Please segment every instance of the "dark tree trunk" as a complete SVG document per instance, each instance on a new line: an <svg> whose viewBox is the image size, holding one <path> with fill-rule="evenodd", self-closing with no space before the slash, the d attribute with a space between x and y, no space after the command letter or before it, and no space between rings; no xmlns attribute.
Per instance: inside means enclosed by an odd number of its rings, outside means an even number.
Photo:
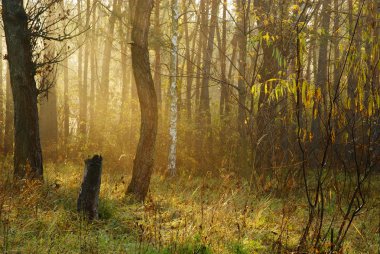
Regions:
<svg viewBox="0 0 380 254"><path fill-rule="evenodd" d="M204 41L206 43L206 47L203 48L203 64L202 71L203 79L202 77L200 100L198 121L198 125L200 129L199 142L201 147L198 151L200 161L204 161L209 158L210 152L212 155L212 143L211 122L210 101L209 86L211 70L211 66L214 46L214 39L217 22L217 14L218 10L219 2L218 0L212 0L210 27L208 30L208 38L205 38Z"/></svg>
<svg viewBox="0 0 380 254"><path fill-rule="evenodd" d="M112 50L112 44L114 40L114 34L116 18L116 14L118 13L119 0L113 0L111 16L110 15L107 34L105 39L103 55L101 79L100 82L100 93L98 93L97 101L97 105L98 105L97 109L100 114L101 119L103 119L99 127L100 127L99 131L101 132L105 128L105 124L107 117L109 98L110 69Z"/></svg>
<svg viewBox="0 0 380 254"><path fill-rule="evenodd" d="M79 46L78 55L78 87L79 107L79 121L78 125L79 129L79 134L81 135L81 139L85 133L85 125L86 119L85 121L84 101L83 83L82 85L83 78L83 49L82 45L80 45L81 41L80 39L79 43L78 48ZM81 16L82 10L81 1L77 1L78 21L78 27L83 30L82 25L82 14Z"/></svg>
<svg viewBox="0 0 380 254"><path fill-rule="evenodd" d="M322 28L324 32L321 36L319 44L318 66L316 76L315 82L316 86L316 93L314 98L313 113L312 125L311 130L313 134L313 139L312 143L313 149L317 147L319 140L321 136L321 118L323 117L322 112L322 104L326 105L327 101L327 97L328 67L328 48L329 40L328 38L329 34L330 18L329 9L331 0L326 0L328 1L323 2L322 10Z"/></svg>
<svg viewBox="0 0 380 254"><path fill-rule="evenodd" d="M199 6L199 14L198 19L200 19L200 34L199 32L197 59L196 63L197 69L196 79L195 96L195 106L197 110L199 109L200 105L200 91L202 79L201 76L203 70L201 64L202 60L205 56L202 55L204 51L205 46L203 45L206 45L208 30L207 25L208 8L208 0L201 0Z"/></svg>
<svg viewBox="0 0 380 254"><path fill-rule="evenodd" d="M219 113L222 126L223 124L221 133L224 133L225 126L225 122L230 109L229 100L229 88L227 84L227 64L226 66L227 47L227 0L223 0L223 9L222 30L222 34L218 36L220 43L220 48L219 52L220 56L221 82L222 81L220 97L220 104Z"/></svg>
<svg viewBox="0 0 380 254"><path fill-rule="evenodd" d="M249 9L249 6L246 6L246 1L241 0L237 0L238 15L237 32L238 54L238 92L238 114L237 123L239 135L239 146L238 153L241 167L246 170L247 164L247 155L248 141L246 129L246 109L245 109L247 93L246 76L247 54L247 20L246 9Z"/></svg>
<svg viewBox="0 0 380 254"><path fill-rule="evenodd" d="M65 156L67 156L68 150L67 151L68 146L69 130L70 126L69 119L70 115L69 100L69 76L68 69L69 71L68 62L69 55L68 52L68 45L66 41L64 45L64 50L65 58L64 58L62 66L63 70L63 87L64 85L63 94L63 143L65 154ZM62 11L64 12L65 8L64 3L64 1L62 1Z"/></svg>
<svg viewBox="0 0 380 254"><path fill-rule="evenodd" d="M188 21L187 8L187 0L183 0L183 15L184 21L183 19L184 24L186 49L185 51L186 65L186 103L187 119L190 123L191 119L191 94L193 78L192 76L193 70L193 65L190 53L190 41Z"/></svg>
<svg viewBox="0 0 380 254"><path fill-rule="evenodd" d="M98 42L96 34L96 27L97 21L96 23L97 16L96 18L97 10L97 0L94 0L93 5L94 5L92 13L91 37L90 58L91 79L90 92L89 105L90 103L89 111L89 115L90 119L89 124L89 138L90 142L94 142L95 132L95 106L96 88L98 83L97 74L97 66L96 51L98 44Z"/></svg>
<svg viewBox="0 0 380 254"><path fill-rule="evenodd" d="M69 89L69 85L68 66L68 55L66 55L65 59L63 62L63 73L64 93L64 124L63 137L63 141L65 148L65 149L67 153L67 149L69 134L69 129L70 125L69 120L70 111L69 104L69 95L68 97Z"/></svg>
<svg viewBox="0 0 380 254"><path fill-rule="evenodd" d="M82 212L87 216L89 220L98 219L98 208L100 188L101 183L102 165L102 156L94 155L92 159L85 160L84 174L79 195L77 202L77 211Z"/></svg>
<svg viewBox="0 0 380 254"><path fill-rule="evenodd" d="M135 79L140 106L141 114L141 122L140 137L134 161L132 177L126 193L132 194L137 200L144 200L148 191L154 164L154 155L156 139L158 119L158 114L157 99L154 84L150 70L150 66L148 44L148 37L150 22L150 16L153 6L153 0L142 0L138 1L134 0L130 2L130 10L132 29L132 43L131 47L132 55L132 66Z"/></svg>
<svg viewBox="0 0 380 254"><path fill-rule="evenodd" d="M17 179L27 178L42 179L43 175L42 155L40 142L37 101L38 92L34 78L35 72L35 64L32 60L31 35L28 26L28 19L24 9L22 0L2 0L2 12L7 48L14 107L15 140L14 157L14 177Z"/></svg>
<svg viewBox="0 0 380 254"><path fill-rule="evenodd" d="M86 143L87 137L87 132L88 126L87 128L88 110L88 80L90 49L92 42L90 39L91 34L90 33L92 32L90 32L86 34L86 39L84 52L83 73L82 92L82 96L80 108L81 121L80 126L80 132L82 136L84 142ZM87 29L90 25L91 4L91 0L87 0L86 3L86 15L85 28Z"/></svg>

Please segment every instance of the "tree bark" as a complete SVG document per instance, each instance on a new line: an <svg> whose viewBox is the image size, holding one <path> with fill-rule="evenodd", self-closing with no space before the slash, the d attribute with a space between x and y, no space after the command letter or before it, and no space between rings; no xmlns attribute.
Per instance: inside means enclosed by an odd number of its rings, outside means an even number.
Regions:
<svg viewBox="0 0 380 254"><path fill-rule="evenodd" d="M211 122L210 101L209 84L211 72L211 67L214 45L214 41L215 33L217 22L217 16L219 4L219 0L212 0L211 15L210 25L209 29L208 38L205 38L206 45L203 49L203 57L202 78L200 99L198 121L198 125L200 130L199 137L200 149L198 150L199 154L198 156L200 161L204 162L209 156L212 152L212 137Z"/></svg>
<svg viewBox="0 0 380 254"><path fill-rule="evenodd" d="M43 179L43 172L42 155L40 142L37 101L38 92L34 78L35 72L35 64L32 59L31 35L28 26L28 18L24 8L22 0L2 0L2 5L3 9L2 14L6 39L11 83L13 96L14 106L15 141L14 156L14 175L15 179L29 178L34 179Z"/></svg>
<svg viewBox="0 0 380 254"><path fill-rule="evenodd" d="M315 82L316 86L316 92L314 97L313 114L312 125L311 130L313 134L313 148L316 148L319 140L321 136L321 126L322 108L322 104L327 104L327 99L328 65L328 47L329 41L328 41L330 21L330 16L328 11L330 7L330 0L323 1L322 10L322 25L323 33L321 36L319 44L318 64Z"/></svg>
<svg viewBox="0 0 380 254"><path fill-rule="evenodd" d="M190 40L188 24L187 5L187 0L183 0L183 19L185 36L186 50L185 48L186 68L186 76L187 74L186 81L186 105L187 119L190 123L192 115L191 109L192 111L191 102L191 94L193 78L192 76L193 74L193 65L190 52Z"/></svg>
<svg viewBox="0 0 380 254"><path fill-rule="evenodd" d="M169 128L170 140L169 156L168 161L168 170L170 175L173 176L176 174L176 159L177 137L177 130L178 108L177 81L178 55L178 27L179 11L178 0L172 0L171 6L172 12L172 35L171 42L172 46L171 53L171 62L170 69L171 73L170 82L171 80L170 89L170 97L171 101L170 108L170 124Z"/></svg>
<svg viewBox="0 0 380 254"><path fill-rule="evenodd" d="M132 66L137 88L138 97L140 102L141 118L140 136L133 167L132 178L127 190L127 194L131 194L138 200L144 200L148 191L154 164L154 157L158 119L158 114L157 99L154 84L150 70L150 66L148 44L148 37L150 22L150 16L153 6L153 0L132 0L130 3L130 10L132 29L132 42L131 46L132 58Z"/></svg>
<svg viewBox="0 0 380 254"><path fill-rule="evenodd" d="M90 59L91 79L90 92L89 105L90 103L89 112L89 118L90 116L89 125L89 138L90 142L93 142L95 137L95 110L96 104L95 106L96 88L98 83L97 74L97 66L96 49L98 45L98 40L96 34L96 24L97 4L97 0L94 0L93 5L93 10L91 24L92 22L91 29L91 36Z"/></svg>
<svg viewBox="0 0 380 254"><path fill-rule="evenodd" d="M108 110L109 96L110 70L111 57L112 51L112 44L114 40L114 34L116 18L116 13L118 13L119 0L113 0L112 5L112 10L111 15L109 19L108 29L104 45L101 77L100 84L100 93L98 93L97 101L98 105L98 111L102 120L101 122L99 131L104 130L107 117Z"/></svg>
<svg viewBox="0 0 380 254"><path fill-rule="evenodd" d="M161 41L160 16L160 0L156 0L155 3L155 22L154 26L156 39L155 46L155 54L154 81L156 89L157 99L159 107L160 109L162 101L161 90Z"/></svg>
<svg viewBox="0 0 380 254"><path fill-rule="evenodd" d="M63 104L64 102L63 111L63 143L65 154L65 156L67 156L68 150L68 145L70 122L69 123L70 118L69 97L68 92L69 94L69 75L68 70L69 72L68 61L69 63L68 45L65 41L64 48L65 46L64 51L65 57L63 61L63 83L64 87L63 96ZM65 11L64 1L62 1L62 12L63 16Z"/></svg>
<svg viewBox="0 0 380 254"><path fill-rule="evenodd" d="M86 143L87 138L88 104L88 77L90 50L92 42L91 40L90 42L91 35L91 31L90 31L86 33L85 44L84 54L83 71L82 94L81 106L80 104L81 119L80 132L82 136L84 143ZM88 29L90 25L91 3L91 0L87 0L86 3L86 10L85 29Z"/></svg>
<svg viewBox="0 0 380 254"><path fill-rule="evenodd" d="M239 142L238 157L240 161L240 166L245 170L247 166L247 159L248 155L247 153L248 145L247 141L248 141L246 129L246 109L245 109L247 93L246 76L247 54L247 20L246 9L250 9L245 0L237 0L238 17L237 28L237 33L238 55L238 93L238 114L237 123L239 135Z"/></svg>
<svg viewBox="0 0 380 254"><path fill-rule="evenodd" d="M4 102L3 75L3 62L2 60L4 55L3 52L3 44L2 33L0 33L0 153L2 154L4 150L4 141L3 143L4 138L4 134L3 129L4 131L4 122L5 118L4 113Z"/></svg>
<svg viewBox="0 0 380 254"><path fill-rule="evenodd" d="M80 137L81 138L84 136L85 132L85 126L86 118L85 120L84 101L84 96L83 83L82 85L83 79L83 49L82 45L79 44L78 47L79 47L78 54L78 86L79 108L79 120L78 124ZM78 2L77 0L78 23L78 27L82 30L82 9L81 2L83 2L79 0ZM81 42L83 40L79 40L79 43Z"/></svg>

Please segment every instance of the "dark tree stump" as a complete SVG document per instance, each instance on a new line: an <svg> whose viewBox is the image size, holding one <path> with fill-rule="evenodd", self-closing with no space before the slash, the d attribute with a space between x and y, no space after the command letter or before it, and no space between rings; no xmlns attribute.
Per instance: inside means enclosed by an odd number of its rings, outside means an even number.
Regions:
<svg viewBox="0 0 380 254"><path fill-rule="evenodd" d="M94 155L92 159L85 160L84 174L79 195L77 202L77 211L82 212L87 216L89 220L98 219L98 207L100 187L101 183L102 163L102 157L98 155Z"/></svg>

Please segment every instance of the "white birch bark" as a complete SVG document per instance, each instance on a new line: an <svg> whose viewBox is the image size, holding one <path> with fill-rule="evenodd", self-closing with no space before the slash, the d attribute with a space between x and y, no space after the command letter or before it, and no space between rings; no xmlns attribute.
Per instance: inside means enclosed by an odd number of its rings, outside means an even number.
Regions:
<svg viewBox="0 0 380 254"><path fill-rule="evenodd" d="M171 9L172 7L172 35L171 42L172 46L171 53L171 65L170 69L171 73L170 96L171 97L170 112L170 123L169 132L171 141L170 145L168 163L168 170L170 175L173 176L176 174L176 156L177 134L178 102L177 89L177 79L178 45L178 21L179 15L178 0L172 0Z"/></svg>

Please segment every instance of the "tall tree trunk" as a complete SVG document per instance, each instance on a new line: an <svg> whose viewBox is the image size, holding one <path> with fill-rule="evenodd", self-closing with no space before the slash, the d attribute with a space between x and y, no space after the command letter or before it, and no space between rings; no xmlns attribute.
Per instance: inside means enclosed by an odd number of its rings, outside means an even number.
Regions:
<svg viewBox="0 0 380 254"><path fill-rule="evenodd" d="M200 104L200 93L202 79L201 75L203 71L203 66L201 66L202 62L202 57L204 58L205 56L201 54L203 54L207 44L206 41L207 41L208 27L208 19L207 21L209 7L208 6L208 0L200 0L199 9L198 19L200 19L200 30L198 46L198 51L197 55L198 55L196 63L197 69L196 79L195 102L196 109L199 110Z"/></svg>
<svg viewBox="0 0 380 254"><path fill-rule="evenodd" d="M223 123L222 129L222 133L224 133L223 129L225 124L225 121L230 110L229 99L229 89L227 79L226 65L227 43L227 4L228 6L227 0L223 0L223 13L222 28L222 32L220 40L220 52L219 50L220 58L221 80L222 81L220 97L220 106L219 113L221 121L222 125Z"/></svg>
<svg viewBox="0 0 380 254"><path fill-rule="evenodd" d="M170 124L169 128L170 140L169 156L168 161L168 170L170 175L173 176L176 174L176 158L177 136L177 129L178 107L177 82L178 58L178 27L179 11L178 0L172 0L171 6L172 12L172 35L171 42L172 46L171 53L171 60L170 71L171 73L170 82L171 80L170 89L171 104L170 109Z"/></svg>
<svg viewBox="0 0 380 254"><path fill-rule="evenodd" d="M79 132L80 138L82 139L85 133L85 121L84 100L84 96L83 83L82 85L83 79L83 48L81 44L82 40L81 41L81 37L78 38L80 38L79 42L78 59L78 86L79 108L79 118L78 122ZM78 1L77 1L78 23L78 27L83 30L82 23L82 1L80 0Z"/></svg>
<svg viewBox="0 0 380 254"><path fill-rule="evenodd" d="M130 74L127 62L128 60L128 53L127 34L129 34L129 25L124 26L122 17L120 17L119 27L119 31L121 51L121 64L122 82L121 101L120 112L119 123L121 127L120 134L121 135L120 139L121 145L120 143L121 149L124 154L128 144L125 141L127 138L128 125L126 124L127 118L127 106L128 88L129 84Z"/></svg>
<svg viewBox="0 0 380 254"><path fill-rule="evenodd" d="M356 89L358 84L359 78L358 80L359 73L357 63L360 59L361 55L361 34L362 26L359 25L354 35L354 29L355 25L354 18L354 13L353 0L348 0L348 7L349 11L348 15L349 25L349 32L350 38L353 36L355 37L352 49L352 59L351 61L347 84L347 90L350 108L352 118L355 113L356 108L355 101L357 99L357 107L360 107L359 97L356 99ZM360 21L359 19L359 23L361 23Z"/></svg>
<svg viewBox="0 0 380 254"><path fill-rule="evenodd" d="M82 136L84 144L85 142L86 144L87 136L87 122L88 116L87 118L88 112L87 114L88 104L88 77L90 46L91 48L90 43L92 43L92 41L90 41L91 35L91 31L90 31L86 33L85 39L84 60L83 71L82 94L82 98L80 108L81 119L80 132ZM91 6L91 2L92 1L88 0L86 2L86 10L85 29L88 29L90 25Z"/></svg>
<svg viewBox="0 0 380 254"><path fill-rule="evenodd" d="M186 68L186 103L187 121L190 122L191 120L192 115L191 108L191 99L192 95L191 95L193 76L192 78L193 72L193 65L190 52L191 48L190 47L190 41L188 21L187 6L187 0L183 0L183 19L185 36L186 50L185 48Z"/></svg>
<svg viewBox="0 0 380 254"><path fill-rule="evenodd" d="M156 39L155 46L155 56L154 75L154 79L157 97L159 108L161 108L162 99L161 92L161 39L160 12L160 4L161 0L156 0L155 3L155 19L154 26Z"/></svg>
<svg viewBox="0 0 380 254"><path fill-rule="evenodd" d="M328 71L328 47L329 41L328 41L330 21L330 16L329 12L330 4L331 0L327 0L323 2L321 13L322 12L322 24L323 33L321 36L319 43L318 64L315 82L316 86L316 92L314 97L313 114L312 126L313 140L313 146L315 149L321 136L321 117L323 117L322 112L322 104L327 104L327 93Z"/></svg>
<svg viewBox="0 0 380 254"><path fill-rule="evenodd" d="M2 154L4 150L4 131L3 133L4 127L4 122L5 118L4 113L4 95L3 76L3 62L1 59L3 59L4 54L3 53L3 44L2 33L0 33L0 128L1 128L0 133L0 153Z"/></svg>
<svg viewBox="0 0 380 254"><path fill-rule="evenodd" d="M63 69L63 87L64 85L63 94L63 144L65 156L69 155L68 154L68 143L70 127L70 118L69 97L69 75L68 70L69 72L68 62L69 58L68 49L68 44L66 41L64 44L64 49L63 51L65 55L62 65ZM65 8L64 1L61 2L61 7L62 15L65 15Z"/></svg>
<svg viewBox="0 0 380 254"><path fill-rule="evenodd" d="M120 37L121 43L120 41L121 51L121 62L122 82L121 103L120 112L120 116L119 120L120 124L124 123L127 119L126 118L126 104L127 100L128 82L128 78L129 74L127 66L127 53L128 49L126 41L126 35L124 31L123 30L122 23L120 23Z"/></svg>
<svg viewBox="0 0 380 254"><path fill-rule="evenodd" d="M89 105L90 103L89 111L89 115L90 119L89 124L89 138L90 142L94 142L95 132L95 108L96 88L98 83L97 72L97 64L96 51L98 44L98 39L96 35L96 24L97 4L98 0L94 0L93 5L92 17L91 24L92 22L91 29L91 36L90 59L91 79L90 92Z"/></svg>
<svg viewBox="0 0 380 254"><path fill-rule="evenodd" d="M132 42L131 46L132 56L132 66L137 88L140 105L141 115L141 119L140 138L137 149L133 167L132 178L126 193L133 194L139 200L144 200L147 194L154 165L154 155L156 139L158 119L158 114L157 99L154 84L150 70L150 66L148 44L148 38L150 22L150 16L153 6L153 0L130 0L130 12L132 28Z"/></svg>
<svg viewBox="0 0 380 254"><path fill-rule="evenodd" d="M34 78L35 72L35 64L32 60L31 35L28 26L28 18L24 8L22 0L2 0L2 12L6 41L14 106L15 141L14 156L14 177L17 179L28 178L39 179L43 179L43 172L42 155L40 142L37 101L38 92Z"/></svg>
<svg viewBox="0 0 380 254"><path fill-rule="evenodd" d="M63 137L63 141L65 149L65 153L67 153L67 149L69 136L70 126L70 118L69 97L69 88L68 59L69 57L67 53L63 62L63 73L64 93L64 114L63 112L64 118L64 124Z"/></svg>
<svg viewBox="0 0 380 254"><path fill-rule="evenodd" d="M238 123L237 123L239 135L239 143L238 156L240 161L240 165L244 170L247 166L247 141L248 141L246 129L246 109L245 109L247 93L246 78L247 52L247 20L246 9L250 9L245 0L237 0L238 19L237 26L237 32L238 54L239 63L238 66L238 112Z"/></svg>
<svg viewBox="0 0 380 254"><path fill-rule="evenodd" d="M102 68L101 78L100 85L100 93L98 93L97 101L98 103L98 111L101 118L101 122L99 131L103 131L105 127L105 123L107 122L108 107L109 99L109 94L110 72L110 68L112 49L112 44L114 40L114 36L115 24L117 16L116 14L119 13L118 8L119 4L118 0L113 0L112 9L111 15L109 19L108 29L104 45Z"/></svg>
<svg viewBox="0 0 380 254"><path fill-rule="evenodd" d="M201 147L199 151L200 160L204 162L210 153L212 154L212 145L211 120L210 103L209 84L211 71L211 67L214 45L214 39L217 22L217 16L219 4L219 0L212 0L211 14L211 18L208 36L208 38L203 41L207 42L206 47L203 48L203 63L202 72L203 78L202 78L200 99L199 112L199 116L198 125L200 128L199 140Z"/></svg>

